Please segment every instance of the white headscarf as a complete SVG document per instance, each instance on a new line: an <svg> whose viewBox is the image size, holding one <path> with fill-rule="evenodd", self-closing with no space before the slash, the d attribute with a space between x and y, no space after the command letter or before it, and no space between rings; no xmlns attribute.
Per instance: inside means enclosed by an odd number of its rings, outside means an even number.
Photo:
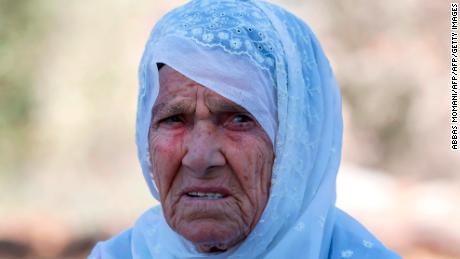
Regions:
<svg viewBox="0 0 460 259"><path fill-rule="evenodd" d="M145 178L153 195L158 199L158 192L151 176L148 139L152 108L159 91L159 81L157 63L165 63L190 78L247 109L258 121L267 133L274 144L276 157L274 162L269 200L259 222L244 241L229 251L219 254L200 254L191 243L175 232L167 225L160 206L149 210L139 219L133 228L113 239L99 244L93 252L92 257L123 258L329 258L399 258L387 250L361 226L335 207L336 176L341 156L342 122L340 93L329 64L316 38L306 24L290 13L276 6L262 1L224 0L196 0L172 11L156 24L147 44L140 68L140 88L137 119L137 136L138 153Z"/></svg>

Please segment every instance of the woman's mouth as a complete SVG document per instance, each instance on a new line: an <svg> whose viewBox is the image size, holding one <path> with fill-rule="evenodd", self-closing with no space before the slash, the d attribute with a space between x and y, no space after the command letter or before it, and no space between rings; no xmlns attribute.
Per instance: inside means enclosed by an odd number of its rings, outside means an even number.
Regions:
<svg viewBox="0 0 460 259"><path fill-rule="evenodd" d="M230 193L228 189L221 187L200 187L196 186L194 187L186 188L182 194L188 198L199 200L216 200L223 199L229 196Z"/></svg>
<svg viewBox="0 0 460 259"><path fill-rule="evenodd" d="M189 192L185 194L189 197L195 198L210 199L220 199L224 198L224 194L219 193L207 192Z"/></svg>

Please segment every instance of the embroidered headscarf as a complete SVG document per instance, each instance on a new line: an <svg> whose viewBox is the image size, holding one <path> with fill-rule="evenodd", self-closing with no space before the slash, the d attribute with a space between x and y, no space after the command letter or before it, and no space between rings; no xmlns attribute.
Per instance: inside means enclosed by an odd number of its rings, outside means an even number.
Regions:
<svg viewBox="0 0 460 259"><path fill-rule="evenodd" d="M228 251L218 254L206 254L198 252L194 246L168 226L159 206L151 209L138 219L134 227L110 240L99 243L89 258L306 258L400 258L387 249L358 223L335 207L336 178L341 156L342 128L341 100L338 86L326 57L313 33L305 23L280 7L258 0L195 0L168 13L157 23L150 36L141 62L136 135L139 158L145 179L154 197L159 199L158 192L151 175L148 135L152 114L152 108L159 91L158 63L167 64L186 76L245 108L255 117L272 141L276 157L274 161L269 199L265 209L258 223L246 239Z"/></svg>

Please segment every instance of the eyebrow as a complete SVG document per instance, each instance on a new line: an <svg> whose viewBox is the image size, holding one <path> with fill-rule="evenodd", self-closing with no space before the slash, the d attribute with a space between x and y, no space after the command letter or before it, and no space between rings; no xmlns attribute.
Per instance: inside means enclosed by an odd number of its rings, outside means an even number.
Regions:
<svg viewBox="0 0 460 259"><path fill-rule="evenodd" d="M223 99L210 97L206 99L206 104L211 111L212 112L231 112L229 113L237 112L241 112L248 113L248 111L239 105Z"/></svg>
<svg viewBox="0 0 460 259"><path fill-rule="evenodd" d="M152 112L152 119L158 117L163 117L171 115L192 113L195 108L194 104L190 102L182 100L183 101L179 101L170 103L166 102L162 102L154 105ZM206 104L212 113L217 113L221 112L228 113L236 113L240 112L245 113L250 113L241 106L230 101L218 98L206 98Z"/></svg>
<svg viewBox="0 0 460 259"><path fill-rule="evenodd" d="M167 115L171 115L185 113L189 113L193 111L195 106L191 103L186 101L179 101L177 102L170 103L162 102L154 105L152 112L152 118L159 116L161 117Z"/></svg>

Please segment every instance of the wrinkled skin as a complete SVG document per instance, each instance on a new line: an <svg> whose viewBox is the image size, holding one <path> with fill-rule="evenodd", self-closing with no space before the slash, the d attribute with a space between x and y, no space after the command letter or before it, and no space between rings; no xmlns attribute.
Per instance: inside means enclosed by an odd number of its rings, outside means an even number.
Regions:
<svg viewBox="0 0 460 259"><path fill-rule="evenodd" d="M186 77L168 66L164 66L160 71L160 88L159 95L154 105L149 140L152 168L152 175L159 190L163 210L167 223L178 233L195 244L200 252L211 252L224 251L245 239L257 223L267 203L274 155L272 144L268 136L249 112L236 104ZM213 199L190 196L190 192L218 193L221 198Z"/></svg>

